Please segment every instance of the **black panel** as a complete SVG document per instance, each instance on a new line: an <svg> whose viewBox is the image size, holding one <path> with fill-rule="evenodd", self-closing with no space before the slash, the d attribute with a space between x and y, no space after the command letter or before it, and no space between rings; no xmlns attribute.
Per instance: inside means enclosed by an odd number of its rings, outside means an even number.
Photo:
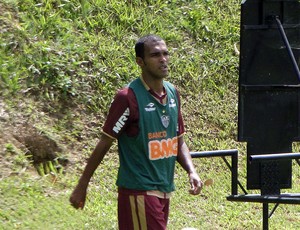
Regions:
<svg viewBox="0 0 300 230"><path fill-rule="evenodd" d="M300 139L299 106L300 85L299 74L300 52L300 2L297 0L282 1L266 0L247 0L242 3L241 12L241 33L240 56L239 91L239 107L238 136L238 141L247 141L247 156L262 154L287 153L292 151L292 142ZM261 189L263 193L278 193L280 188L291 188L291 160L286 160L269 163L247 163L247 185L248 189ZM282 27L287 40L284 40L280 27ZM272 179L268 180L269 174L273 174Z"/></svg>

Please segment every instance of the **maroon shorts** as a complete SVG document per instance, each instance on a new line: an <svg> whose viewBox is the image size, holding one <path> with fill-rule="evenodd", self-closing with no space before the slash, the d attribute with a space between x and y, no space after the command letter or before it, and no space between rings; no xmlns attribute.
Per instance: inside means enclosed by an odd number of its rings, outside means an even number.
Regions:
<svg viewBox="0 0 300 230"><path fill-rule="evenodd" d="M167 228L167 224L169 212L169 199L160 198L152 195L147 195L146 191L131 190L127 189L119 188L118 195L118 212L119 230L164 230Z"/></svg>

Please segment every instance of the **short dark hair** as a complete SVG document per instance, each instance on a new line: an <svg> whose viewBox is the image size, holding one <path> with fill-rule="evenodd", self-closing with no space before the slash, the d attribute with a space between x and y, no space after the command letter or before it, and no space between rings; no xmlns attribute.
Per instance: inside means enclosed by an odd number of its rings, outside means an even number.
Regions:
<svg viewBox="0 0 300 230"><path fill-rule="evenodd" d="M144 44L149 41L160 41L164 40L160 37L156 35L150 34L148 35L146 35L142 37L136 42L135 47L135 51L136 57L139 57L144 58Z"/></svg>

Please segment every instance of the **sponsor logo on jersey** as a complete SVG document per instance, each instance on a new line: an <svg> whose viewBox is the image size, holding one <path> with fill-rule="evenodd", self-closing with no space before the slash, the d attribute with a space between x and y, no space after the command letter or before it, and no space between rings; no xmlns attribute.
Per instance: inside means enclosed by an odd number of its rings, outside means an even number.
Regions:
<svg viewBox="0 0 300 230"><path fill-rule="evenodd" d="M158 139L165 138L167 137L167 133L166 131L162 131L160 132L156 132L148 133L148 138L149 140L154 139Z"/></svg>
<svg viewBox="0 0 300 230"><path fill-rule="evenodd" d="M117 135L123 127L124 127L125 123L128 119L130 112L129 113L129 108L127 108L118 120L113 128L113 130Z"/></svg>
<svg viewBox="0 0 300 230"><path fill-rule="evenodd" d="M169 107L176 107L176 104L175 99L171 98L173 99L170 100Z"/></svg>
<svg viewBox="0 0 300 230"><path fill-rule="evenodd" d="M155 105L153 104L155 103L149 103L145 108L146 111L149 112L157 110L156 109Z"/></svg>
<svg viewBox="0 0 300 230"><path fill-rule="evenodd" d="M161 117L161 121L164 127L167 128L169 126L170 120L170 116L166 115L162 115Z"/></svg>
<svg viewBox="0 0 300 230"><path fill-rule="evenodd" d="M157 160L167 158L174 156L177 156L178 150L178 137L174 137L174 138L171 139L171 138L159 140L153 140L148 143L149 151L149 159L152 160Z"/></svg>

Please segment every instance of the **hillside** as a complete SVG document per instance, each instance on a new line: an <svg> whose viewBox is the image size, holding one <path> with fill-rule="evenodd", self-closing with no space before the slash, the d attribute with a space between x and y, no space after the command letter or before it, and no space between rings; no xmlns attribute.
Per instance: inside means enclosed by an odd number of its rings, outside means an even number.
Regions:
<svg viewBox="0 0 300 230"><path fill-rule="evenodd" d="M88 204L83 213L72 209L68 203L68 197L99 137L102 126L111 101L117 90L139 75L139 70L135 62L133 49L136 39L151 32L157 34L166 39L171 55L171 73L168 79L177 86L182 97L183 114L186 126L186 141L192 151L227 149L237 148L240 152L241 182L245 182L244 143L236 143L237 123L237 104L239 24L240 2L235 0L224 1L220 0L192 1L179 0L161 1L149 0L145 1L69 0L22 0L0 0L0 164L2 169L0 175L0 198L4 201L0 206L0 220L7 229L37 229L47 221L47 225L44 229L116 229L115 177L118 160L115 145L103 162L91 182ZM185 173L178 167L176 176L177 192L174 196L170 219L170 229L180 229L184 227L192 226L202 229L236 229L260 229L260 206L247 204L238 204L227 202L225 198L230 192L230 175L220 159L194 161L202 179L215 178L214 186L205 188L201 198L186 197ZM290 217L289 229L297 229L297 217ZM283 216L274 221L274 225L282 226Z"/></svg>
<svg viewBox="0 0 300 230"><path fill-rule="evenodd" d="M203 138L212 140L217 137L224 139L224 144L235 137L237 76L237 56L234 49L238 41L238 5L231 7L222 4L216 9L212 8L213 2L208 2L204 5L195 2L188 5L183 1L147 3L124 2L107 4L103 1L83 1L82 5L74 1L47 1L35 4L34 1L2 1L1 6L2 37L3 45L1 51L1 89L4 118L8 106L20 119L11 119L13 127L17 123L55 135L64 143L66 138L85 140L90 137L80 137L89 131L82 130L87 126L97 127L98 132L115 91L139 74L133 55L133 47L136 39L146 33L157 33L166 39L171 49L172 61L172 74L169 79L179 88L183 98L183 105L189 136L193 149L204 149L219 148L219 141L208 143L198 143ZM236 10L235 19L229 18L225 21L222 15L227 14ZM142 18L138 16L148 8L150 14ZM80 124L73 124L72 117L76 117ZM43 124L42 118L53 124ZM85 123L83 117L90 116ZM63 131L64 135L60 135L57 131ZM230 103L225 107L225 101ZM99 135L94 133L93 138ZM223 133L220 137L219 132Z"/></svg>
<svg viewBox="0 0 300 230"><path fill-rule="evenodd" d="M215 138L227 140L235 138L236 107L237 57L234 48L238 41L238 13L233 24L230 18L226 23L219 14L238 10L238 5L233 9L220 5L218 9L210 9L212 3L207 2L207 6L195 3L188 5L183 1L149 4L130 2L107 5L104 1L85 1L81 5L75 1L61 1L60 3L52 1L36 4L32 1L2 1L1 6L1 30L3 45L1 51L2 69L1 67L2 121L13 137L18 130L20 137L18 141L21 145L31 149L31 155L41 154L35 158L37 162L44 158L52 161L58 151L58 146L48 153L36 146L28 146L32 140L26 140L32 131L34 140L40 131L43 140L67 146L72 141L71 146L91 138L97 138L110 102L116 90L124 85L139 74L133 55L134 42L140 36L146 33L157 33L166 38L171 49L172 61L172 74L169 80L175 83L179 88L183 98L183 105L189 136L193 149L219 149L219 141L213 142ZM147 8L151 11L146 19L137 16ZM232 109L224 107L226 101L232 101L229 105ZM213 143L203 143L202 139L210 139ZM174 20L177 13L181 20ZM234 147L229 144L223 147ZM227 40L222 45L222 40Z"/></svg>

